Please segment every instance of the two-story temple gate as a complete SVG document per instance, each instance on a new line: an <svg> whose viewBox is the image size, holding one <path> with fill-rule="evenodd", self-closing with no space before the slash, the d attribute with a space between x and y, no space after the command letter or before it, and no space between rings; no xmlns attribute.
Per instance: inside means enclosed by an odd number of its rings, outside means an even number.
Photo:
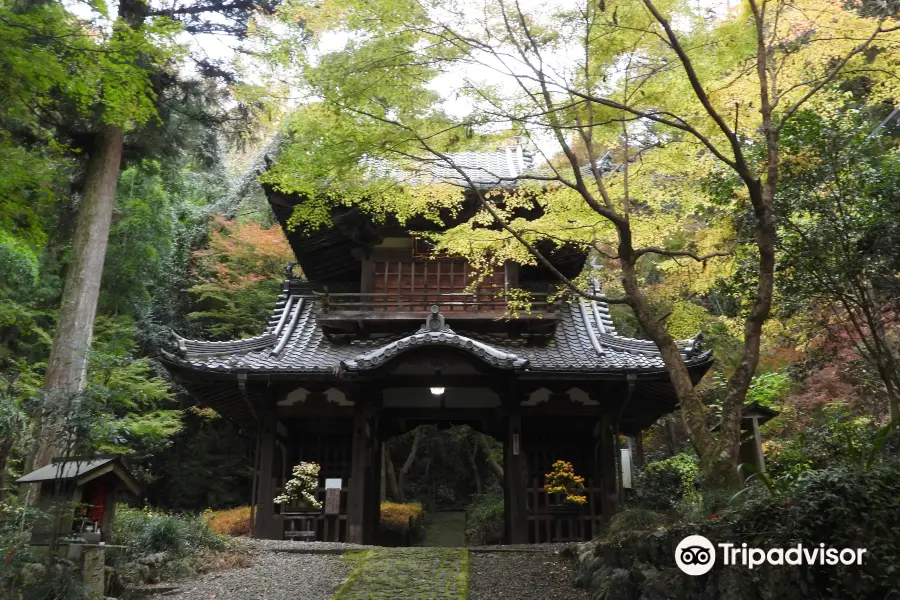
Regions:
<svg viewBox="0 0 900 600"><path fill-rule="evenodd" d="M422 422L449 421L469 424L503 442L506 537L510 543L551 541L556 538L589 538L599 523L612 513L617 495L616 434L635 435L678 406L657 347L651 342L619 335L605 303L552 295L555 274L540 266L506 263L488 273L475 273L464 260L434 255L404 227L392 221L376 224L357 209L342 209L332 228L314 232L288 231L288 239L307 280L288 277L266 331L257 337L223 342L206 342L179 338L165 357L168 368L199 401L256 433L259 441L256 536L281 539L285 522L273 501L296 463L313 460L322 466L321 478L339 478L343 483L339 515L318 517L318 538L373 543L379 514L381 454L383 441ZM543 476L556 459L570 460L590 485L585 511L564 522L550 513L551 501L543 491ZM508 178L529 167L527 157L519 149L495 153L468 153L464 160L510 171L491 175ZM585 249L565 247L542 249L556 271L574 279L585 266ZM697 338L678 342L694 383L701 378L713 361ZM285 229L294 207L305 199L268 191L269 201ZM448 226L477 212L477 199L468 194L459 212L446 218ZM530 310L508 311L513 293L530 295ZM485 188L502 187L498 179L487 182L484 167L471 176ZM422 229L435 228L431 222L413 220L407 226ZM541 214L537 206L518 215L528 218Z"/></svg>

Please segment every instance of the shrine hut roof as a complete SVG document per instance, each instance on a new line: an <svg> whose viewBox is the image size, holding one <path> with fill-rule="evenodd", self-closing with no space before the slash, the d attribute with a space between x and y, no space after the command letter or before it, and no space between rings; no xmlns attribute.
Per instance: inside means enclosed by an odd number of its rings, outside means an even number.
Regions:
<svg viewBox="0 0 900 600"><path fill-rule="evenodd" d="M538 373L631 373L660 374L666 371L659 351L653 342L627 337L617 333L606 303L579 299L564 302L559 309L554 333L549 343L533 344L526 340L466 332L453 321L453 312L445 313L446 322L440 330L434 331L423 326L407 333L372 339L355 338L340 340L326 334L316 320L322 306L307 282L286 282L265 334L252 338L222 342L208 342L175 336L173 351L164 353L165 362L191 370L210 373L285 374L311 374L336 375L346 372L363 372L380 367L393 357L413 348L426 347L444 347L472 354L496 369ZM712 351L702 351L700 336L677 342L687 366L709 366Z"/></svg>
<svg viewBox="0 0 900 600"><path fill-rule="evenodd" d="M52 481L74 480L78 486L83 484L111 472L135 495L140 493L139 484L123 465L119 459L114 457L97 457L90 458L55 459L52 463L38 469L16 480L16 483L40 483Z"/></svg>

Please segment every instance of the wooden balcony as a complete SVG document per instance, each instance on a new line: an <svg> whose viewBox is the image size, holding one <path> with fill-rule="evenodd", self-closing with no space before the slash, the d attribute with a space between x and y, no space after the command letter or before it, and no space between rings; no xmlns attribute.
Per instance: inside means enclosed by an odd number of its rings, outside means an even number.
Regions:
<svg viewBox="0 0 900 600"><path fill-rule="evenodd" d="M494 333L501 332L516 333L544 331L555 323L558 304L549 292L529 294L530 307L521 309L521 301L509 306L510 299L504 292L486 293L482 290L474 292L435 292L429 291L395 292L331 293L327 291L314 293L321 302L322 310L317 319L324 328L348 332L388 333L406 331L423 323L433 306L437 305L451 327Z"/></svg>

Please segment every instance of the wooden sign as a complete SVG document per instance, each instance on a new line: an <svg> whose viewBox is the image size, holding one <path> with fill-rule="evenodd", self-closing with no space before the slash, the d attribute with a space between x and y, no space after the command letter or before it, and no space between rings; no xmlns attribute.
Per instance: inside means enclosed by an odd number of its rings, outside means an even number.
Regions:
<svg viewBox="0 0 900 600"><path fill-rule="evenodd" d="M514 432L513 437L512 454L516 456L520 454L520 449L519 434Z"/></svg>
<svg viewBox="0 0 900 600"><path fill-rule="evenodd" d="M325 515L339 515L340 511L341 489L339 488L331 488L325 490Z"/></svg>

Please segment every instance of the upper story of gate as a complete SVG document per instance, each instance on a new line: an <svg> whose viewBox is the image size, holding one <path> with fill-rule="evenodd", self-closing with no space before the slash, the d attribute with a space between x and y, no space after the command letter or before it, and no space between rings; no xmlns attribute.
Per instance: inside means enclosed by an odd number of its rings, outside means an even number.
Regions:
<svg viewBox="0 0 900 600"><path fill-rule="evenodd" d="M455 322L480 331L513 335L552 333L560 309L553 292L559 281L548 267L507 262L487 272L477 272L462 258L435 254L427 241L409 232L436 232L472 218L480 208L480 192L513 189L521 175L533 169L531 156L518 146L490 152L449 153L447 162L435 161L416 174L418 183L433 181L459 186L463 192L459 209L442 211L442 227L423 217L401 224L390 216L375 220L357 207L334 208L331 227L310 231L290 228L288 222L296 206L305 202L303 197L267 190L268 199L284 229L299 264L321 302L318 320L322 328L333 333L387 334L405 331L422 320L434 305ZM539 248L556 270L573 279L582 271L587 255L583 248L546 243ZM507 319L511 290L529 291L530 309ZM538 202L515 210L515 217L533 219L543 214Z"/></svg>

